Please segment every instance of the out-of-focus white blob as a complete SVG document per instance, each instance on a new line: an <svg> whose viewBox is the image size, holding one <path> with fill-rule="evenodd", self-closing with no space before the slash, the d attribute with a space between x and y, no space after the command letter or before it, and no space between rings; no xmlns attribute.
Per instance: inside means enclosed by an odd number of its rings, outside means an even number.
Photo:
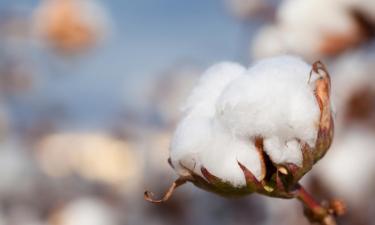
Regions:
<svg viewBox="0 0 375 225"><path fill-rule="evenodd" d="M292 56L281 56L258 62L247 70L239 65L231 63L222 63L208 69L188 99L185 108L185 116L178 126L173 138L171 146L171 159L177 173L182 176L187 175L192 172L200 175L202 166L219 178L230 183L235 186L245 185L245 178L237 162L239 162L251 171L257 179L261 180L264 175L263 161L254 143L256 137L264 138L264 149L274 163L294 163L300 166L302 161L301 147L297 139L307 142L313 147L316 139L319 114L319 108L314 95L314 88L308 83L311 67L300 59ZM312 81L317 77L313 76Z"/></svg>
<svg viewBox="0 0 375 225"><path fill-rule="evenodd" d="M113 213L113 209L105 202L99 199L85 197L83 198L77 199L69 203L53 214L49 219L49 224L54 225L119 225L115 213Z"/></svg>
<svg viewBox="0 0 375 225"><path fill-rule="evenodd" d="M375 2L372 0L334 0L345 6L362 14L369 22L374 24L375 22L375 13L374 15L375 7Z"/></svg>
<svg viewBox="0 0 375 225"><path fill-rule="evenodd" d="M367 125L370 125L371 114L375 113L375 107L373 106L375 97L375 75L374 77L375 66L374 62L375 54L366 51L362 49L345 54L339 57L333 62L331 64L331 68L332 82L334 87L333 92L333 96L337 111L336 122L337 131L341 131L345 127L347 122L349 122L353 119L359 121L361 120L366 121ZM352 117L360 117L358 118L350 118Z"/></svg>
<svg viewBox="0 0 375 225"><path fill-rule="evenodd" d="M26 151L23 146L16 142L7 140L7 142L2 142L0 145L0 194L5 195L9 195L27 193L31 189L34 184L34 180L36 173L34 166Z"/></svg>
<svg viewBox="0 0 375 225"><path fill-rule="evenodd" d="M87 179L107 184L119 188L123 188L127 190L132 190L138 186L142 175L141 173L142 167L141 159L125 141L117 139L103 133L90 133L78 132L66 133L62 132L49 135L42 139L36 147L37 158L40 165L44 172L51 176L58 177L67 176L76 173Z"/></svg>
<svg viewBox="0 0 375 225"><path fill-rule="evenodd" d="M373 191L375 186L374 178L375 166L374 162L375 158L375 153L374 149L375 145L375 132L360 128L354 129L352 128L343 135L336 138L328 154L316 165L312 171L318 178L322 180L323 184L328 187L337 198L342 198L349 206L356 207L367 202L366 198L373 195Z"/></svg>
<svg viewBox="0 0 375 225"><path fill-rule="evenodd" d="M35 11L34 16L34 24L33 28L35 35L42 43L50 46L62 53L75 53L89 48L99 43L108 35L110 28L110 24L108 15L98 1L94 0L43 0L39 6Z"/></svg>
<svg viewBox="0 0 375 225"><path fill-rule="evenodd" d="M277 11L277 19L275 24L262 28L256 36L251 46L251 54L257 59L269 56L280 54L280 52L296 54L300 55L309 60L338 54L347 49L352 47L362 41L363 37L362 28L356 19L347 7L335 1L315 0L284 0Z"/></svg>

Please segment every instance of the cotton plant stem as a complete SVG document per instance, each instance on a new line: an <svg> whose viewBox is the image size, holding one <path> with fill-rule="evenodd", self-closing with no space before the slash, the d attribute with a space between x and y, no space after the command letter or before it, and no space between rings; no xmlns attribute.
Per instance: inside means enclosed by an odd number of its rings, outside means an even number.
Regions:
<svg viewBox="0 0 375 225"><path fill-rule="evenodd" d="M167 201L172 195L175 190L176 189L180 186L186 183L190 178L191 177L181 177L179 178L173 182L167 191L161 199L153 199L153 195L155 195L151 192L147 191L144 192L144 196L145 200L146 200L153 203L162 203Z"/></svg>
<svg viewBox="0 0 375 225"><path fill-rule="evenodd" d="M313 197L300 185L298 184L296 191L295 189L296 198L302 202L305 208L305 214L311 222L317 222L321 224L322 225L335 225L337 224L334 216L330 209L324 207L315 201Z"/></svg>

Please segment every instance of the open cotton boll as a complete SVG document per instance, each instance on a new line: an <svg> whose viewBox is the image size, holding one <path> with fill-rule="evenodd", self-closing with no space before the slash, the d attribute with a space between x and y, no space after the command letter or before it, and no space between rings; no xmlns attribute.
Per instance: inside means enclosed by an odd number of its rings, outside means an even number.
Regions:
<svg viewBox="0 0 375 225"><path fill-rule="evenodd" d="M294 138L300 139L314 146L317 132L317 125L320 111L314 95L313 87L309 85L310 66L297 58L289 56L285 56L262 60L251 68L246 75L239 78L229 84L222 94L217 104L217 117L233 134L249 138L259 136L266 138L278 137L282 143L286 142Z"/></svg>
<svg viewBox="0 0 375 225"><path fill-rule="evenodd" d="M165 202L171 197L175 189L187 182L191 182L198 187L225 197L243 196L256 192L263 195L279 198L297 198L303 202L308 216L311 221L323 223L334 220L333 213L339 215L343 214L343 204L336 200L333 207L319 206L298 182L326 153L332 143L333 135L333 121L330 97L331 82L329 74L324 64L318 61L310 66L299 58L291 56L280 56L258 62L246 71L241 66L230 64L221 64L208 70L190 97L184 118L178 126L171 144L169 163L179 175L161 199L154 199L152 192L147 191L143 194L146 200L155 203Z"/></svg>
<svg viewBox="0 0 375 225"><path fill-rule="evenodd" d="M309 83L309 78L311 67L300 59L292 56L282 56L260 61L247 71L239 65L226 63L212 67L204 74L199 83L188 99L185 117L178 126L172 141L170 154L172 163L179 174L183 176L192 172L202 175L200 168L204 167L224 181L227 181L237 186L245 184L243 173L237 162L239 162L251 171L257 179L261 179L263 174L261 157L254 143L254 137L263 137L265 151L275 163L292 163L302 166L302 154L299 140L303 141L314 147L317 135L317 128L320 112L314 93L314 89Z"/></svg>

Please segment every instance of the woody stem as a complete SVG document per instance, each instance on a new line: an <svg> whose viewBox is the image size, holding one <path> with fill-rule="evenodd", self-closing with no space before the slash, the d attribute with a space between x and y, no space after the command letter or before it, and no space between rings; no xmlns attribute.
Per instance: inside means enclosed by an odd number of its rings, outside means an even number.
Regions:
<svg viewBox="0 0 375 225"><path fill-rule="evenodd" d="M318 222L323 225L336 225L336 222L333 216L330 214L328 209L322 206L318 203L315 200L302 186L298 184L295 193L296 198L301 201L305 208L305 214L310 221L313 222Z"/></svg>

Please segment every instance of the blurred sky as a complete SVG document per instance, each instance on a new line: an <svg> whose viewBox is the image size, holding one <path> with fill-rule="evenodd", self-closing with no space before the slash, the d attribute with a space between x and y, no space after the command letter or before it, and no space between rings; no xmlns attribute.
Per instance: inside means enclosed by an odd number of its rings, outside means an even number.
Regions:
<svg viewBox="0 0 375 225"><path fill-rule="evenodd" d="M245 32L242 25L228 14L222 1L214 0L110 0L101 2L110 15L113 25L113 31L109 40L99 48L82 57L62 61L49 53L44 53L34 49L32 56L37 65L41 65L38 69L40 76L45 76L41 85L37 91L27 99L23 98L19 104L15 104L18 113L26 112L30 115L30 109L38 111L38 100L42 106L45 101L53 105L53 102L63 102L73 120L89 122L104 122L120 111L123 106L136 111L144 109L144 92L147 86L152 85L155 77L174 65L186 62L191 62L203 68L222 60L246 61L247 49L243 49L243 44L248 44L248 39L243 37ZM0 0L0 11L7 11L13 9L29 15L39 2L35 0Z"/></svg>

